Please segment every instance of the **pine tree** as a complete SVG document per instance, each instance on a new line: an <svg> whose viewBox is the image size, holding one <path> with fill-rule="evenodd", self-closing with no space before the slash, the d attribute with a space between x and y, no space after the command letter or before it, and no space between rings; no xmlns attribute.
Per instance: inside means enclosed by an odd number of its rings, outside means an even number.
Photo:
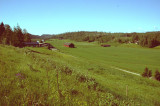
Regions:
<svg viewBox="0 0 160 106"><path fill-rule="evenodd" d="M13 37L14 35L13 40L13 46L19 47L18 46L20 43L18 37L18 33L16 32L18 32L16 27L14 27Z"/></svg>
<svg viewBox="0 0 160 106"><path fill-rule="evenodd" d="M143 77L148 77L148 78L152 76L152 70L150 70L146 67L144 70L144 72L142 74Z"/></svg>
<svg viewBox="0 0 160 106"><path fill-rule="evenodd" d="M147 77L148 70L147 66L144 70L144 72L142 74L143 77Z"/></svg>
<svg viewBox="0 0 160 106"><path fill-rule="evenodd" d="M160 81L160 72L157 70L156 69L155 75L155 79L159 81Z"/></svg>
<svg viewBox="0 0 160 106"><path fill-rule="evenodd" d="M148 77L151 77L152 75L152 70L149 70L148 75Z"/></svg>
<svg viewBox="0 0 160 106"><path fill-rule="evenodd" d="M10 26L9 25L5 25L5 32L3 33L4 35L4 37L6 40L5 44L11 45L13 41L12 40L13 36L13 32Z"/></svg>
<svg viewBox="0 0 160 106"><path fill-rule="evenodd" d="M23 47L24 37L24 36L21 29L19 25L16 26L18 27L14 27L14 36L15 46L22 47Z"/></svg>
<svg viewBox="0 0 160 106"><path fill-rule="evenodd" d="M24 41L25 42L31 42L31 38L29 33L28 33L26 29L23 29Z"/></svg>
<svg viewBox="0 0 160 106"><path fill-rule="evenodd" d="M3 22L0 24L0 44L3 38L3 33L5 32L5 28Z"/></svg>

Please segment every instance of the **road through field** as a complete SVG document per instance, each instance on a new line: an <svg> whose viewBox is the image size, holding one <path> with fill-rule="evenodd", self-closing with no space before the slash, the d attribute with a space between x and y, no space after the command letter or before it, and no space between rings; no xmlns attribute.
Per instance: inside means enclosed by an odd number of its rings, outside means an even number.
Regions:
<svg viewBox="0 0 160 106"><path fill-rule="evenodd" d="M140 76L142 75L132 72L131 72L127 70L122 69L117 67L112 67L114 66L110 67L124 72L129 73L135 75Z"/></svg>

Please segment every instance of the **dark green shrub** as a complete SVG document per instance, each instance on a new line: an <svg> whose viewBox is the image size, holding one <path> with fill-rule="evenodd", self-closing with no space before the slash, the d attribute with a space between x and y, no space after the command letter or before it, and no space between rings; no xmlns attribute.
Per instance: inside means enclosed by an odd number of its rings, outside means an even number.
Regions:
<svg viewBox="0 0 160 106"><path fill-rule="evenodd" d="M160 81L160 72L157 70L156 69L155 75L155 79L159 81Z"/></svg>
<svg viewBox="0 0 160 106"><path fill-rule="evenodd" d="M146 67L144 70L144 72L142 74L143 77L147 77L148 78L152 76L152 71L150 70Z"/></svg>
<svg viewBox="0 0 160 106"><path fill-rule="evenodd" d="M152 70L149 70L148 75L148 77L151 77L152 75Z"/></svg>

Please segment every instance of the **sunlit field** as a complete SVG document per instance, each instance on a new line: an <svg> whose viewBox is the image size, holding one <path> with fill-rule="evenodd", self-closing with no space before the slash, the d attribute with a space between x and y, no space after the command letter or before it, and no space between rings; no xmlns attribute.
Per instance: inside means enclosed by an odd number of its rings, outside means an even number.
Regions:
<svg viewBox="0 0 160 106"><path fill-rule="evenodd" d="M134 105L160 105L159 99L160 93L160 84L158 81L145 78L128 73L112 68L113 66L133 72L141 74L144 70L145 66L152 70L153 76L155 69L160 69L160 66L158 62L160 58L159 54L160 50L158 49L151 49L135 47L123 45L120 46L102 47L96 42L89 43L87 42L76 42L68 40L49 40L45 42L48 42L54 46L59 50L53 51L49 50L46 48L31 47L19 48L8 46L0 45L0 69L1 67L0 76L0 96L0 101L1 105L67 105ZM62 45L66 42L70 42L74 43L76 48L68 48Z"/></svg>
<svg viewBox="0 0 160 106"><path fill-rule="evenodd" d="M76 57L81 57L88 60L97 63L95 64L100 64L106 66L115 66L134 72L141 74L144 70L145 67L147 67L152 70L153 74L157 68L158 69L160 70L160 62L159 64L160 58L160 50L158 49L143 48L138 45L134 44L121 44L117 45L113 44L113 46L109 47L102 47L95 42L91 43L85 42L77 42L66 40L49 40L48 42L57 47L60 51L65 53L69 55L78 56ZM67 48L62 45L66 42L72 42L75 44L76 48L72 49L73 48ZM156 48L158 48L157 46Z"/></svg>

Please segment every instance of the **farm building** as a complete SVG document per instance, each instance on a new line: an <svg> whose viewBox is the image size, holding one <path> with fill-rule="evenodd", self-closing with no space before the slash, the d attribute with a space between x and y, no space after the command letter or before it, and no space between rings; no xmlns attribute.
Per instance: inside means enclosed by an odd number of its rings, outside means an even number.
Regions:
<svg viewBox="0 0 160 106"><path fill-rule="evenodd" d="M112 45L100 45L103 47L110 47Z"/></svg>
<svg viewBox="0 0 160 106"><path fill-rule="evenodd" d="M52 45L48 43L44 43L34 42L24 42L24 46L35 47L48 47L49 50L54 50L52 49L56 50L56 48L52 46Z"/></svg>
<svg viewBox="0 0 160 106"><path fill-rule="evenodd" d="M74 48L75 47L73 43L66 43L63 45L70 48Z"/></svg>
<svg viewBox="0 0 160 106"><path fill-rule="evenodd" d="M38 47L39 45L39 43L37 42L24 42L24 44L23 42L24 46L27 46L32 47L30 46L34 47Z"/></svg>

